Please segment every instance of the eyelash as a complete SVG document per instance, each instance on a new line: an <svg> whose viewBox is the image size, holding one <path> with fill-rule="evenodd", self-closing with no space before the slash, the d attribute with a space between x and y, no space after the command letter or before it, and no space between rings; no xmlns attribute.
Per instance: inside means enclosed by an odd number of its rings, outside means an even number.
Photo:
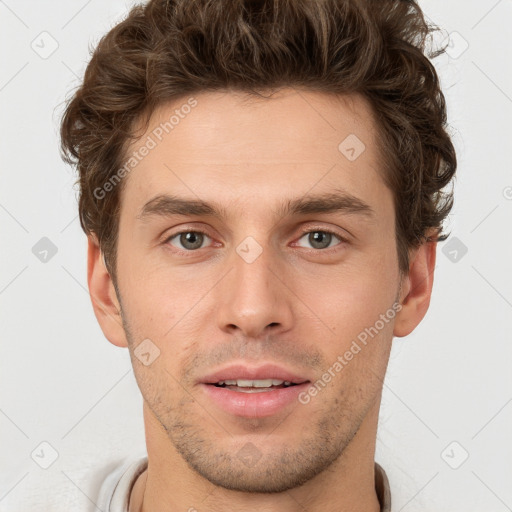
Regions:
<svg viewBox="0 0 512 512"><path fill-rule="evenodd" d="M323 228L311 228L302 232L298 239L299 240L307 234L317 232L327 233L332 235L339 239L340 243L334 246L323 249L305 248L306 249L313 252L318 253L322 252L323 253L335 249L344 243L348 243L348 240L340 235L335 231ZM199 229L186 229L175 233L165 238L163 244L169 244L170 240L171 240L182 234L187 233L199 233L211 238L208 233ZM189 255L200 250L201 249L191 250L182 250L172 245L174 252L175 250L178 254Z"/></svg>

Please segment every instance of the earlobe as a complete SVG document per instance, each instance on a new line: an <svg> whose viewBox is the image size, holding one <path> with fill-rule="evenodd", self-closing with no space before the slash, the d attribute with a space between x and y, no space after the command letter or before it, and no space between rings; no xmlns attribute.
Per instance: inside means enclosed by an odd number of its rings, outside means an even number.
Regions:
<svg viewBox="0 0 512 512"><path fill-rule="evenodd" d="M88 235L88 286L94 312L100 326L106 338L113 344L120 347L126 347L128 346L120 312L120 306L111 277L108 272L104 256L94 235Z"/></svg>
<svg viewBox="0 0 512 512"><path fill-rule="evenodd" d="M411 333L421 321L425 315L429 307L433 284L437 242L431 241L423 244L410 253L410 261L408 274L403 276L400 299L402 307L396 318L393 335L397 337L402 337Z"/></svg>

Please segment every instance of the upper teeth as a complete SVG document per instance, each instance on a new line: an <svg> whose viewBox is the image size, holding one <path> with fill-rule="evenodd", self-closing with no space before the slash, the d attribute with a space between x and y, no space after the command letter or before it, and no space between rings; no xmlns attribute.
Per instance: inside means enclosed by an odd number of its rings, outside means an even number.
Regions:
<svg viewBox="0 0 512 512"><path fill-rule="evenodd" d="M266 387L277 386L282 384L287 385L291 385L291 381L285 381L273 379L249 380L245 380L240 379L236 380L227 380L218 382L219 385L227 385L243 387L256 387L261 388Z"/></svg>

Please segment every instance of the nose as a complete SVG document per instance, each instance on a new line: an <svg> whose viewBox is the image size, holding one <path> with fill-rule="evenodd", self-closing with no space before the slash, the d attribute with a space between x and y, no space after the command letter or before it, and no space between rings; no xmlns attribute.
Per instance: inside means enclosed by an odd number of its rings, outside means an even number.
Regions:
<svg viewBox="0 0 512 512"><path fill-rule="evenodd" d="M218 292L219 305L217 309L218 315L218 324L220 328L233 334L239 334L249 338L256 338L264 336L270 333L275 334L285 332L292 327L293 311L293 294L290 289L290 283L286 283L286 276L285 261L279 259L267 246L256 259L246 258L244 254L234 251L228 263L231 270L223 281Z"/></svg>

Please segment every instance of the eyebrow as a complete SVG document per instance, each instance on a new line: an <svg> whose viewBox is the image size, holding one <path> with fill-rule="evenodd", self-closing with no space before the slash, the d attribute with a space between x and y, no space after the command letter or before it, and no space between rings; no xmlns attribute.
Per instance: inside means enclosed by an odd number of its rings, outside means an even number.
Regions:
<svg viewBox="0 0 512 512"><path fill-rule="evenodd" d="M376 216L375 211L366 203L355 196L344 191L337 190L314 195L310 195L300 198L286 200L278 206L277 210L271 210L279 217L285 217L301 215L327 213L334 213L357 214L371 219ZM173 195L159 195L148 201L137 216L139 220L144 221L151 217L168 217L173 215L196 216L209 216L225 220L228 216L225 207L216 203L209 203L201 200L189 199Z"/></svg>

